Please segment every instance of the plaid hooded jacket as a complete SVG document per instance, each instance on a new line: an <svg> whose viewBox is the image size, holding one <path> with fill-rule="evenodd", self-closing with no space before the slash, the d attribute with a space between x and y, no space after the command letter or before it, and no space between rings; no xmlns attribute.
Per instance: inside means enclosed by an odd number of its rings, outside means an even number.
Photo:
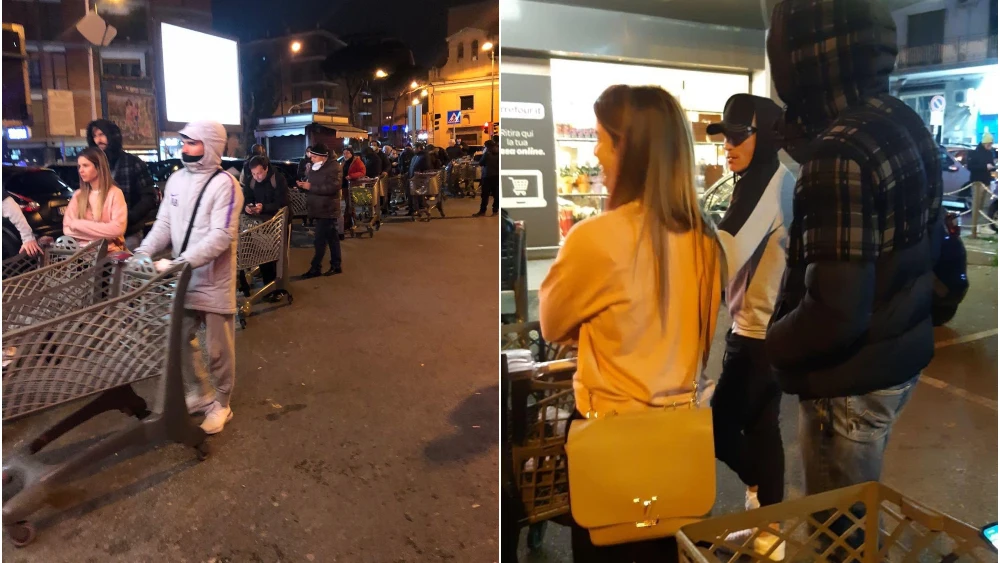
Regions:
<svg viewBox="0 0 1000 563"><path fill-rule="evenodd" d="M936 144L918 115L888 92L888 77L893 69L897 50L895 23L880 3L863 0L783 0L773 10L767 50L777 92L787 105L783 129L789 152L802 164L794 194L786 273L765 343L783 391L805 399L859 395L901 384L916 376L933 358L933 332L930 314L934 277L932 271L940 245L942 184Z"/></svg>

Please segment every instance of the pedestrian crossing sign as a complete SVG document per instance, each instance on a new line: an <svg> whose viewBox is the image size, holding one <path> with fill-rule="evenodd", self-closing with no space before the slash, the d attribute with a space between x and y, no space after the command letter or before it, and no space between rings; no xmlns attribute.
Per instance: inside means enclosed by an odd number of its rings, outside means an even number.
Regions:
<svg viewBox="0 0 1000 563"><path fill-rule="evenodd" d="M461 124L461 113L460 109L455 111L447 111L447 125L457 125Z"/></svg>

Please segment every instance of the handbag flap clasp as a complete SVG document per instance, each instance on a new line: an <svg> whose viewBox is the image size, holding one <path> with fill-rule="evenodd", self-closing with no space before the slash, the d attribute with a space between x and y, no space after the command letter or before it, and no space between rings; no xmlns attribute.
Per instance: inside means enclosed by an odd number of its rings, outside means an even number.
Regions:
<svg viewBox="0 0 1000 563"><path fill-rule="evenodd" d="M646 528L656 526L659 522L659 518L650 518L653 507L657 500L657 496L653 496L649 499L643 500L637 497L633 499L633 504L641 504L643 508L643 520L636 521L635 526L638 528Z"/></svg>

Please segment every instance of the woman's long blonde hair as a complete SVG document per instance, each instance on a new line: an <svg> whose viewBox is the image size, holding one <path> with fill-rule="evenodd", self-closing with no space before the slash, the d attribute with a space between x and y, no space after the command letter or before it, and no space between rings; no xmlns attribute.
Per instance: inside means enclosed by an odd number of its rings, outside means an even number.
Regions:
<svg viewBox="0 0 1000 563"><path fill-rule="evenodd" d="M93 164L97 170L96 188L98 193L97 207L94 211L95 220L100 221L103 213L103 206L109 190L114 184L107 159L103 151L97 148L90 147L83 150L79 156L85 158ZM91 190L95 188L91 183L83 181L81 177L79 191L78 204L78 214L81 219L85 218L89 203L89 197Z"/></svg>
<svg viewBox="0 0 1000 563"><path fill-rule="evenodd" d="M638 200L645 211L644 232L650 239L654 256L661 326L665 326L666 319L668 280L667 238L670 233L700 232L705 236L695 237L696 264L673 264L673 268L692 267L702 270L698 273L701 304L709 303L707 311L703 306L701 318L711 314L714 280L718 273L719 250L713 225L705 219L696 193L693 146L691 125L683 108L673 96L660 87L616 85L605 90L595 103L594 109L598 122L611 136L617 156L616 177L611 179L613 188L608 206L613 209ZM703 338L706 359L711 344L714 319L700 318L700 333Z"/></svg>

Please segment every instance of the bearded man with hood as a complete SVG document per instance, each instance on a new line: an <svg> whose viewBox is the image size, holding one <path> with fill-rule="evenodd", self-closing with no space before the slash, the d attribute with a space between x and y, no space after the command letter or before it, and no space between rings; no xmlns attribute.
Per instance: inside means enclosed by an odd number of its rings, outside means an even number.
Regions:
<svg viewBox="0 0 1000 563"><path fill-rule="evenodd" d="M96 147L105 152L115 185L123 191L128 209L128 215L125 236L126 247L134 250L142 239L144 226L156 212L157 200L154 182L145 162L136 156L123 150L123 138L120 128L113 122L102 118L87 124L87 142L90 147Z"/></svg>
<svg viewBox="0 0 1000 563"><path fill-rule="evenodd" d="M783 0L773 10L766 48L776 92L787 105L782 127L786 151L802 165L795 189L787 255L787 269L766 341L767 353L784 392L800 397L800 436L807 495L869 481L879 481L888 438L922 371L935 355L931 310L934 276L932 270L940 249L943 226L941 173L936 144L918 114L887 92L897 53L896 26L883 3L866 0Z"/></svg>
<svg viewBox="0 0 1000 563"><path fill-rule="evenodd" d="M728 166L737 178L729 208L718 226L718 236L725 255L727 272L726 299L733 323L726 336L726 347L720 378L712 400L716 456L733 470L747 487L745 505L747 511L779 503L784 499L784 453L779 423L781 392L770 366L765 348L765 337L785 268L785 259L795 177L779 160L780 141L776 136L775 127L782 117L782 110L771 99L745 94L736 94L726 102L722 122L710 124L706 130L710 135L724 135ZM773 534L763 533L755 538L754 547L760 553L766 553L777 540ZM745 541L752 531L748 529L741 540ZM779 547L776 554L783 557L783 547Z"/></svg>
<svg viewBox="0 0 1000 563"><path fill-rule="evenodd" d="M221 169L221 159L227 139L226 130L220 123L209 121L191 122L181 130L183 170L173 173L168 180L155 224L135 253L153 256L170 246L173 258L165 266L181 263L190 264L192 272L186 295L183 332L190 344L182 348L182 364L186 388L186 401L190 414L205 413L205 419L201 426L208 435L220 432L233 415L230 404L235 377L236 253L240 212L243 208L244 198L237 180ZM204 325L210 375L206 373L198 343L197 332Z"/></svg>

